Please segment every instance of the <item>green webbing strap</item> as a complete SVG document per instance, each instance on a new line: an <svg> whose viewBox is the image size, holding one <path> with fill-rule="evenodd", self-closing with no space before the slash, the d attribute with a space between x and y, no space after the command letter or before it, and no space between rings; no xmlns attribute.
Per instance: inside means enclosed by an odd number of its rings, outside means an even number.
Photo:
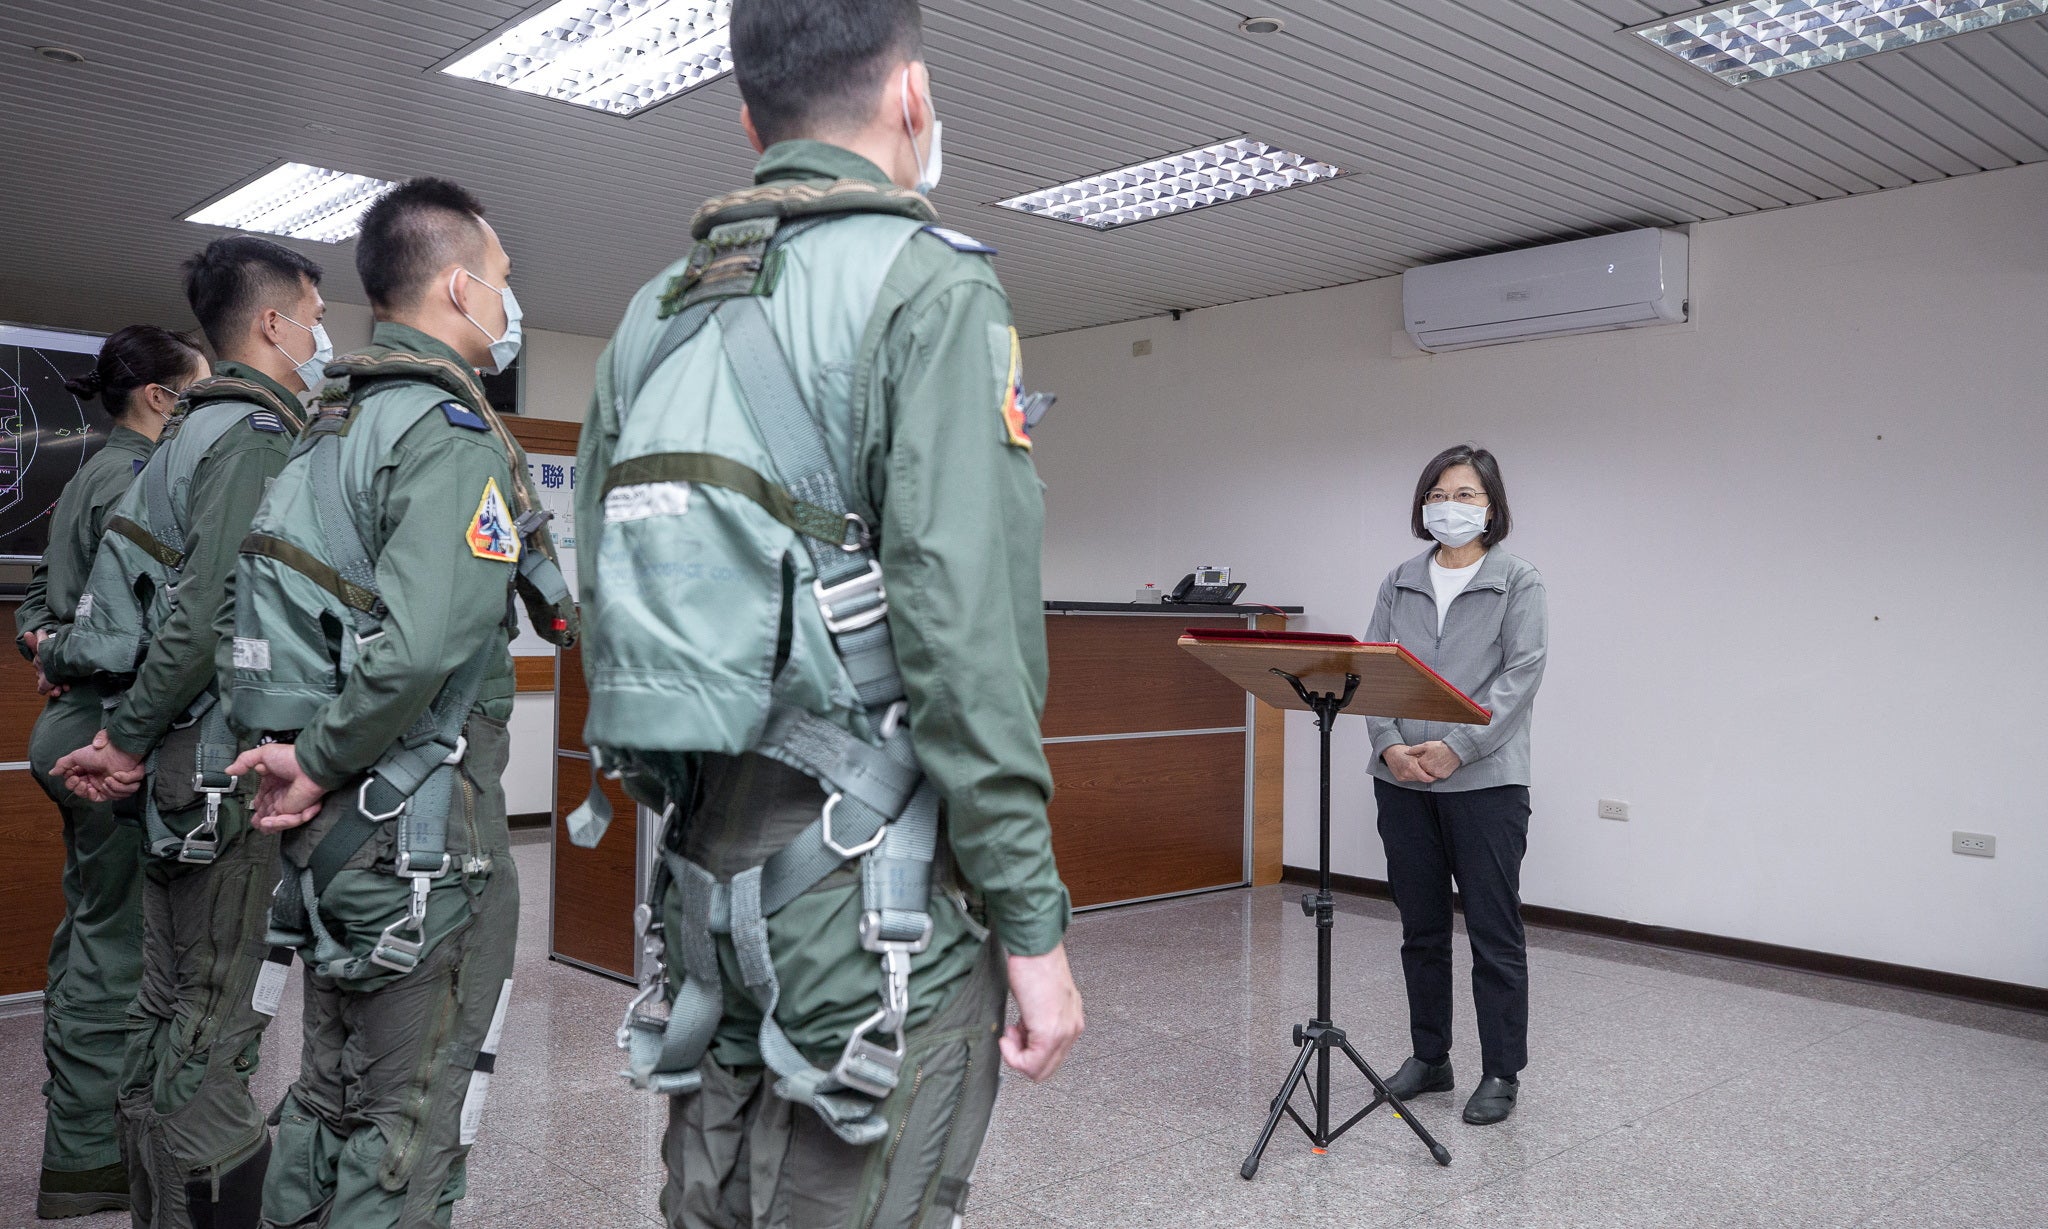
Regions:
<svg viewBox="0 0 2048 1229"><path fill-rule="evenodd" d="M349 809L308 856L315 901L357 850L374 835L383 820L371 817L401 810L399 850L417 859L437 858L445 852L446 819L452 806L454 782L448 773L429 797L419 793L460 743L460 731L488 670L492 645L488 644L451 674L422 719L447 739L408 749L401 740L373 767ZM373 808L367 815L361 802Z"/></svg>
<svg viewBox="0 0 2048 1229"><path fill-rule="evenodd" d="M628 1078L637 1086L667 1096L695 1091L701 1084L700 1065L723 1015L722 983L713 935L712 902L723 890L709 872L669 852L656 866L654 886L643 919L643 933L659 933L668 891L679 893L681 932L674 937L682 959L684 975L669 1005L666 1019L639 1010L665 990L666 969L660 963L629 1010L620 1031L620 1042L629 1052Z"/></svg>
<svg viewBox="0 0 2048 1229"><path fill-rule="evenodd" d="M239 549L241 553L270 558L299 573L335 597L350 609L373 615L380 607L380 600L376 592L349 581L311 553L286 540L252 531L243 541Z"/></svg>
<svg viewBox="0 0 2048 1229"><path fill-rule="evenodd" d="M246 414L229 401L210 401L187 409L180 417L173 437L178 447L161 447L144 468L141 478L145 506L150 521L149 532L167 549L180 555L180 564L166 564L174 569L181 566L184 549L183 520L174 502L176 478L189 481L191 470L175 477L170 471L170 460L187 457L195 470L199 460ZM204 411L216 409L223 411L209 414Z"/></svg>
<svg viewBox="0 0 2048 1229"><path fill-rule="evenodd" d="M182 568L185 557L183 553L165 545L140 525L126 516L110 515L105 522L105 531L116 533L131 541L158 562L174 572Z"/></svg>
<svg viewBox="0 0 2048 1229"><path fill-rule="evenodd" d="M308 433L318 437L309 459L309 477L316 513L327 549L330 565L342 580L375 594L377 590L374 564L363 541L340 477L342 451L339 430L346 420L323 418ZM369 610L350 604L358 644L381 633L381 619ZM352 653L345 651L342 669L346 673Z"/></svg>
<svg viewBox="0 0 2048 1229"><path fill-rule="evenodd" d="M859 738L834 723L792 706L778 704L772 708L757 747L758 752L800 770L846 797L841 807L852 803L875 812L885 821L898 815L916 787L919 776L917 765Z"/></svg>
<svg viewBox="0 0 2048 1229"><path fill-rule="evenodd" d="M846 539L848 523L843 517L798 499L752 468L731 459L707 453L653 453L634 457L614 465L604 478L603 495L619 487L666 482L686 482L726 489L752 500L777 521L798 533L837 545Z"/></svg>
<svg viewBox="0 0 2048 1229"><path fill-rule="evenodd" d="M780 1077L775 1090L779 1097L811 1106L844 1142L863 1147L885 1136L889 1128L871 1099L844 1095L845 1089L831 1075L813 1066L790 1041L775 1018L780 989L770 949L762 897L763 867L754 867L735 876L730 883L731 936L744 983L763 1013L758 1039L764 1063Z"/></svg>
<svg viewBox="0 0 2048 1229"><path fill-rule="evenodd" d="M845 524L850 511L821 423L807 405L793 369L759 298L749 296L723 300L718 310L725 355L741 391L741 399L772 460L777 477L792 496L821 509ZM887 620L887 602L879 567L866 538L848 545L802 536L816 576L815 590L839 656L866 708L878 708L903 697Z"/></svg>

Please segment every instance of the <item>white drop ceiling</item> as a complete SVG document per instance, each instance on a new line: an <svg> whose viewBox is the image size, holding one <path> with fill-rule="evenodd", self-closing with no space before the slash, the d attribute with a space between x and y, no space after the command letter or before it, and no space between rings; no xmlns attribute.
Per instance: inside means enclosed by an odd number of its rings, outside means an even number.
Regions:
<svg viewBox="0 0 2048 1229"><path fill-rule="evenodd" d="M1736 88L1711 80L1622 31L1697 6L1665 0L1010 0L926 0L927 48L946 129L946 176L934 199L946 223L993 244L1023 332L1033 335L1383 276L1422 262L1629 227L1684 224L2048 159L2048 18ZM100 329L139 319L187 322L175 265L217 232L178 220L196 205L281 160L295 160L390 179L437 172L475 189L506 239L530 323L541 328L604 336L636 285L686 249L688 215L705 196L745 182L753 157L736 129L737 93L729 78L626 119L445 76L433 67L531 7L522 0L12 0L0 5L0 318ZM1069 179L1245 134L1351 171L1334 181L1100 233L997 208L991 202ZM329 297L360 303L350 245L295 244L327 266ZM1248 14L1283 16L1283 33L1255 38L1236 28ZM47 63L30 50L50 43L84 52L84 65Z"/></svg>

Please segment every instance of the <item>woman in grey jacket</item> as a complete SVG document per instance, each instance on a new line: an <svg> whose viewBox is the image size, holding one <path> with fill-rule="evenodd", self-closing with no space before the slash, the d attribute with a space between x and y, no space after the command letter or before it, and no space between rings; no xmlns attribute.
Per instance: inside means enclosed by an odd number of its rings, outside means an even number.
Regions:
<svg viewBox="0 0 2048 1229"><path fill-rule="evenodd" d="M1535 567L1499 548L1512 524L1498 463L1489 451L1458 445L1439 454L1424 467L1411 508L1415 536L1438 544L1390 572L1380 590L1367 640L1398 642L1493 714L1489 726L1368 718L1379 820L1392 892L1403 922L1402 958L1409 997L1413 1054L1388 1083L1401 1098L1455 1087L1449 1056L1452 1018L1452 884L1462 895L1474 963L1473 988L1484 1076L1463 1111L1469 1124L1497 1123L1512 1114L1526 1057L1527 965L1518 886L1530 815L1529 723L1547 654L1545 587Z"/></svg>

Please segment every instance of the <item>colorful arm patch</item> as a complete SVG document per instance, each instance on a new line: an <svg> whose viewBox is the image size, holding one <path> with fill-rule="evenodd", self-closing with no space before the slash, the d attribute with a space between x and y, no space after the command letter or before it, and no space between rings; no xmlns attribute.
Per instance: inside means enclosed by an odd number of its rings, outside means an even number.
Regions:
<svg viewBox="0 0 2048 1229"><path fill-rule="evenodd" d="M522 546L514 526L514 519L494 478L489 478L465 536L471 552L475 557L516 564L521 557Z"/></svg>
<svg viewBox="0 0 2048 1229"><path fill-rule="evenodd" d="M1025 410L1022 403L1025 396L1021 380L1021 342L1014 327L991 325L991 341L1000 345L1006 342L1007 360L1004 369L1000 408L1006 444L1029 451L1032 447ZM998 331L1002 336L1001 342L997 342Z"/></svg>

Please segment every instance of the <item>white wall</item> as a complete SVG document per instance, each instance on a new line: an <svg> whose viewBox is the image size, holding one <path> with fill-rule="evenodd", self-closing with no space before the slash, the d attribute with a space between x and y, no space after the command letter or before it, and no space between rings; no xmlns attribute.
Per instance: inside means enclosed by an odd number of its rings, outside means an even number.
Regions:
<svg viewBox="0 0 2048 1229"><path fill-rule="evenodd" d="M1535 715L1535 811L1523 895L1536 904L2037 985L2048 984L2048 824L2039 773L2048 748L2048 535L2048 375L2047 166L2035 166L1697 226L1692 250L1693 323L1431 356L1396 357L1398 278L1027 341L1026 380L1061 397L1038 433L1038 467L1048 486L1047 596L1124 601L1144 581L1170 582L1197 562L1234 566L1251 599L1308 606L1308 628L1363 633L1383 573L1421 548L1406 532L1407 504L1419 465L1447 443L1476 439L1501 456L1518 524L1509 546L1545 573L1553 622L1550 668ZM1361 720L1340 722L1334 869L1382 877ZM1286 860L1313 864L1315 781L1313 725L1296 714L1289 725ZM1995 861L1952 855L1954 828L1995 833ZM1630 801L1630 823L1597 820L1599 797Z"/></svg>

